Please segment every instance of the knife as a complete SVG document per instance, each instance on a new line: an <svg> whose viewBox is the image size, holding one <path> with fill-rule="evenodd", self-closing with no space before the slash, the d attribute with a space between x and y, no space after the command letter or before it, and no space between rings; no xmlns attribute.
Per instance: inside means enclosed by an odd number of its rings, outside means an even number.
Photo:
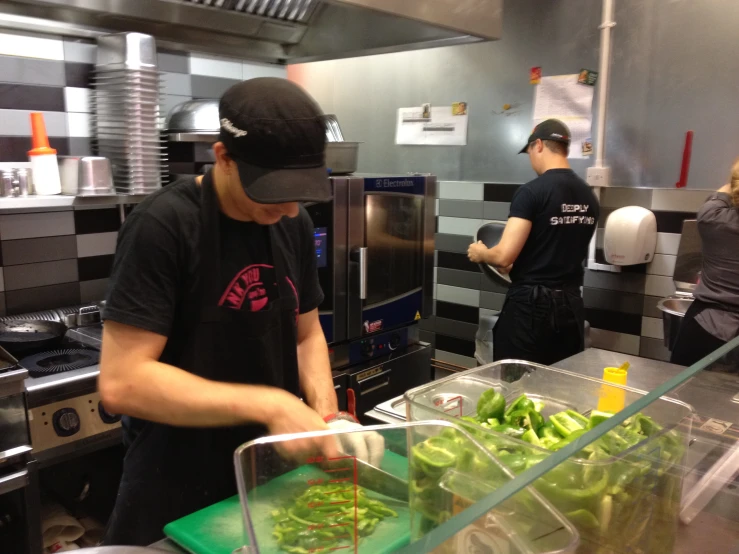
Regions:
<svg viewBox="0 0 739 554"><path fill-rule="evenodd" d="M356 458L356 471L355 484L360 486L370 491L373 491L393 499L408 503L409 501L409 482ZM346 467L346 459L334 461L329 461L325 470L337 469Z"/></svg>

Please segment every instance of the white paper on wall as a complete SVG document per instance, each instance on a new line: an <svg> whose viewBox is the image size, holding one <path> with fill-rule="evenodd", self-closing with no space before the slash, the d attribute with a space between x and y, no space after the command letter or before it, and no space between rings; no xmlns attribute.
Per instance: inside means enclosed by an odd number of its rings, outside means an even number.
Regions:
<svg viewBox="0 0 739 554"><path fill-rule="evenodd" d="M465 146L467 142L468 117L466 106L462 115L454 115L454 110L452 106L434 107L421 106L416 108L400 108L398 112L396 136L396 145L432 145Z"/></svg>
<svg viewBox="0 0 739 554"><path fill-rule="evenodd" d="M536 86L534 113L534 126L544 121L552 118L561 120L570 128L571 136L570 158L579 159L588 157L592 151L592 107L595 87L578 83L579 74L543 77L540 84Z"/></svg>

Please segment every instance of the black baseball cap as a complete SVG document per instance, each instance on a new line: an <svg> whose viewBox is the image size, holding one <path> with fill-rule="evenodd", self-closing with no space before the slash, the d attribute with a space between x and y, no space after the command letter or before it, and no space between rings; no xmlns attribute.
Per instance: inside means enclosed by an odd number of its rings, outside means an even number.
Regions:
<svg viewBox="0 0 739 554"><path fill-rule="evenodd" d="M527 153L529 146L538 139L563 143L569 147L571 140L571 136L569 128L561 121L556 119L550 119L544 121L535 127L526 144L518 154Z"/></svg>
<svg viewBox="0 0 739 554"><path fill-rule="evenodd" d="M246 193L253 201L264 204L291 202L324 202L331 199L331 189L325 162L326 135L322 112L314 100L299 86L285 79L273 78L256 78L232 86L222 97L219 105L220 137L230 156L237 164L240 178Z"/></svg>

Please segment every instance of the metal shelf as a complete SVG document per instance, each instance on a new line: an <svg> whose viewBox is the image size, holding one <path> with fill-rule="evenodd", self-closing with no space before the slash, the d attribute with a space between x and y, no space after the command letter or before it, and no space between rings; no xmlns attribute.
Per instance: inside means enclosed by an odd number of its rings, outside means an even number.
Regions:
<svg viewBox="0 0 739 554"><path fill-rule="evenodd" d="M47 210L80 209L131 204L139 204L149 195L141 194L139 195L122 195L78 196L56 195L49 196L33 195L25 197L14 197L0 198L0 213Z"/></svg>

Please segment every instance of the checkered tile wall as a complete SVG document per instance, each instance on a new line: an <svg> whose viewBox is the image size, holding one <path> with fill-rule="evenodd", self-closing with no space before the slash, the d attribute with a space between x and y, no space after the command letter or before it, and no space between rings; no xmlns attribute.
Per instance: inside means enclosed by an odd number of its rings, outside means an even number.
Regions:
<svg viewBox="0 0 739 554"><path fill-rule="evenodd" d="M0 201L0 315L8 315L101 300L104 296L113 260L117 235L121 222L118 207L25 213L4 210ZM31 148L30 111L43 111L51 145L60 155L91 155L90 102L90 77L95 62L96 46L93 41L75 40L55 36L22 34L0 31L0 162L27 161L27 151ZM192 53L160 52L157 59L163 82L161 109L163 115L176 105L192 98L218 98L230 86L244 79L260 76L287 77L283 66L259 64ZM193 174L210 159L208 148L193 144L172 144L169 153L171 173Z"/></svg>
<svg viewBox="0 0 739 554"><path fill-rule="evenodd" d="M706 191L658 189L612 188L603 190L601 217L597 234L598 246L597 261L604 263L602 248L603 227L608 214L618 207L637 205L651 209L656 215L659 235L655 260L649 264L625 268L621 274L586 270L583 293L594 347L666 361L670 355L663 343L663 331L661 315L656 306L658 300L675 292L672 278L683 220L695 218L697 210L710 193ZM466 258L466 250L479 227L489 220L507 220L511 198L519 185L463 182L440 182L437 215L435 289L435 315L422 323L424 339L435 345L436 358L467 367L474 367L474 338L480 316L496 314L502 308L505 291L489 280Z"/></svg>

